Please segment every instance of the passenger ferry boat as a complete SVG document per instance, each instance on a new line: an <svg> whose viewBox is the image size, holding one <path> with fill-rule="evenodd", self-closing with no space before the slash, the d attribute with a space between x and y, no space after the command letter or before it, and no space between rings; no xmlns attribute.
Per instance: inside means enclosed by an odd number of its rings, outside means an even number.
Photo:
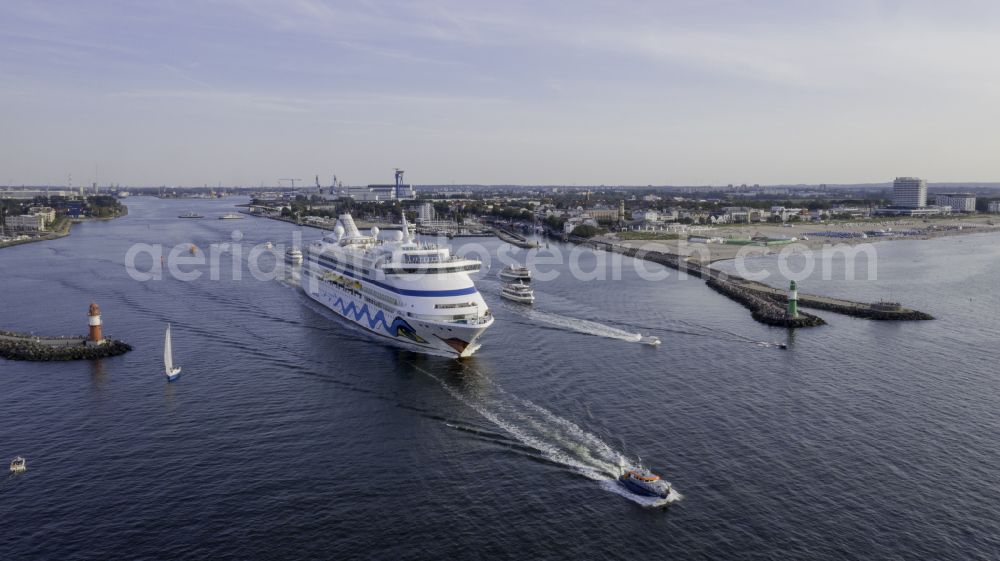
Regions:
<svg viewBox="0 0 1000 561"><path fill-rule="evenodd" d="M521 282L513 282L511 283L502 283L500 293L503 298L520 303L529 304L533 304L534 300L533 290L529 285Z"/></svg>
<svg viewBox="0 0 1000 561"><path fill-rule="evenodd" d="M199 219L204 218L204 216L190 211L186 213L178 216L178 218L195 219Z"/></svg>
<svg viewBox="0 0 1000 561"><path fill-rule="evenodd" d="M514 281L522 281L529 282L531 279L531 272L527 267L510 265L500 271L499 276L501 280Z"/></svg>
<svg viewBox="0 0 1000 561"><path fill-rule="evenodd" d="M413 241L404 215L402 232L394 232L393 240L379 240L377 228L372 228L370 235L362 235L350 214L342 214L333 232L309 247L303 272L302 286L308 295L339 315L371 332L425 352L461 357L471 356L479 347L477 340L494 322L493 316L468 274L480 271L481 262L451 255L448 248Z"/></svg>

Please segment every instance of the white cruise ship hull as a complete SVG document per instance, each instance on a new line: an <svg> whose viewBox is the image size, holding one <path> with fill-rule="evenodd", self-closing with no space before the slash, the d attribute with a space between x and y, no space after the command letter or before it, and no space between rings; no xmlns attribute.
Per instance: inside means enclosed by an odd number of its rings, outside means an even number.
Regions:
<svg viewBox="0 0 1000 561"><path fill-rule="evenodd" d="M344 319L378 336L392 340L400 346L434 354L463 358L471 356L479 347L477 339L492 323L492 318L487 322L476 324L440 323L405 317L358 294L349 292L336 283L308 277L303 279L303 290L312 298Z"/></svg>

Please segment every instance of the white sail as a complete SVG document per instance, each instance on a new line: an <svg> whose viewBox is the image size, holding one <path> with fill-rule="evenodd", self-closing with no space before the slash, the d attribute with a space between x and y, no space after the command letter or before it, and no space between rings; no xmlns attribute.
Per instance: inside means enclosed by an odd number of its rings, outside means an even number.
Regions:
<svg viewBox="0 0 1000 561"><path fill-rule="evenodd" d="M164 348L164 363L166 372L168 376L172 374L173 369L171 335L171 329L169 323L166 330Z"/></svg>

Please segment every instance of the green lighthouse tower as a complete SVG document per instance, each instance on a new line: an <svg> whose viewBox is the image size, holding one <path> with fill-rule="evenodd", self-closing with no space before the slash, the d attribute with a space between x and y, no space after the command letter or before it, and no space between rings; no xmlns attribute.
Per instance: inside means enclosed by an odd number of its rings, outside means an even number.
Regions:
<svg viewBox="0 0 1000 561"><path fill-rule="evenodd" d="M798 317L797 304L797 288L796 283L793 279L790 283L788 296L787 311L786 313L788 318L794 318Z"/></svg>

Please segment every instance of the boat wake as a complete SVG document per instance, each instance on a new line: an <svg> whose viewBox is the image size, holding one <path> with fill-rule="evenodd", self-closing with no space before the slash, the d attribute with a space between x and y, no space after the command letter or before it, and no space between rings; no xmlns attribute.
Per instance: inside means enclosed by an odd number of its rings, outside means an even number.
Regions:
<svg viewBox="0 0 1000 561"><path fill-rule="evenodd" d="M771 348L788 349L788 344L778 341L762 341L737 333L716 327L704 326L681 320L677 320L658 327L647 326L621 322L614 322L621 325L634 328L700 337L704 337L726 341L745 343L765 348ZM654 345L659 343L649 343Z"/></svg>
<svg viewBox="0 0 1000 561"><path fill-rule="evenodd" d="M531 308L521 305L504 305L504 309L522 316L532 321L545 324L563 330L612 339L645 344L653 346L659 345L660 341L657 337L647 336L608 325L584 319L571 317Z"/></svg>
<svg viewBox="0 0 1000 561"><path fill-rule="evenodd" d="M628 464L639 465L636 461L628 460L623 452L616 450L595 434L537 404L509 393L470 367L462 366L466 374L480 378L481 382L489 385L488 391L466 390L421 367L411 364L412 367L440 383L449 394L501 430L500 432L451 420L445 423L449 428L469 434L480 440L510 447L535 459L564 468L599 483L601 487L644 506L661 507L681 500L683 496L673 490L667 499L640 496L625 490L617 481L620 462L624 459Z"/></svg>

